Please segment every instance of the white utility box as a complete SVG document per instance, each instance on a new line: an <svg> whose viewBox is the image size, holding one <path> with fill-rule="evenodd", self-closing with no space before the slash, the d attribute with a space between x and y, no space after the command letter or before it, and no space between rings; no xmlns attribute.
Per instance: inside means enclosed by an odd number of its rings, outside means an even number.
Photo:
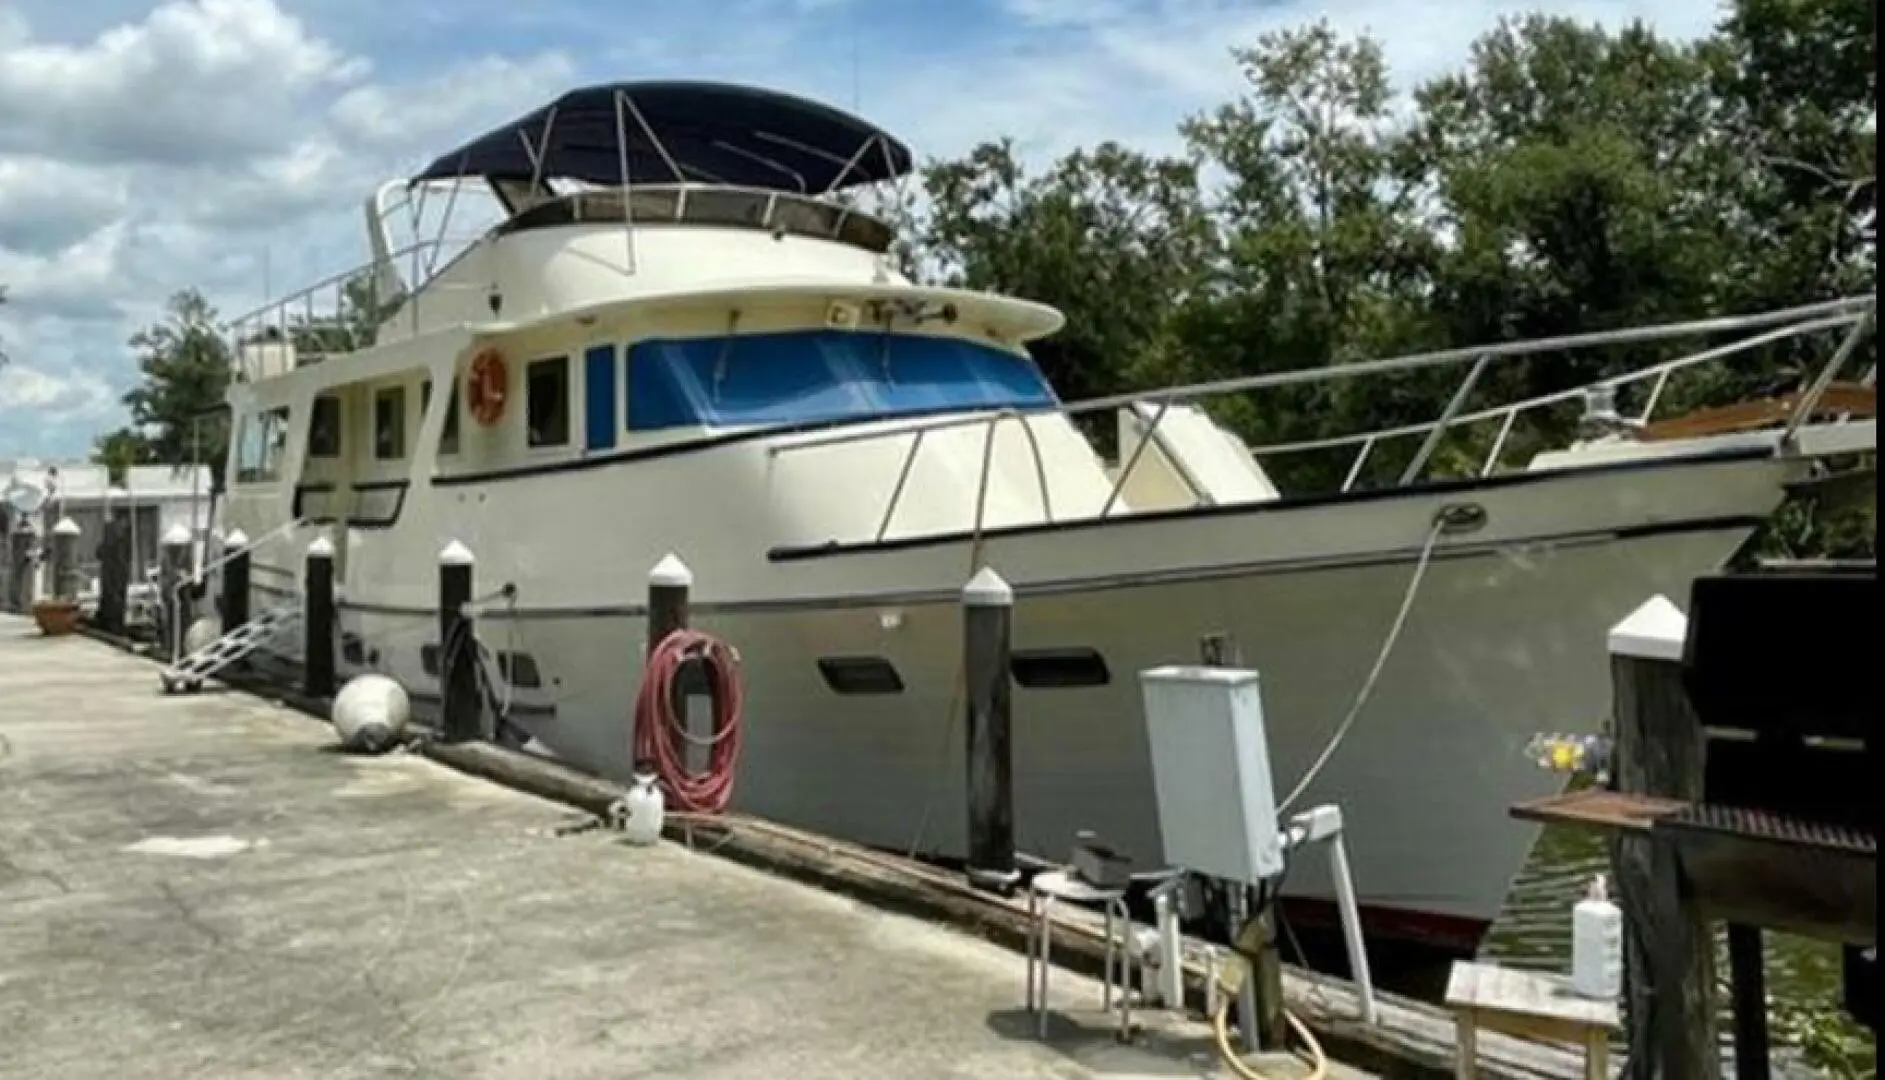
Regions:
<svg viewBox="0 0 1885 1080"><path fill-rule="evenodd" d="M1245 670L1195 666L1168 666L1141 672L1142 693L1166 864L1218 879L1254 886L1283 872L1284 860L1257 672Z"/></svg>

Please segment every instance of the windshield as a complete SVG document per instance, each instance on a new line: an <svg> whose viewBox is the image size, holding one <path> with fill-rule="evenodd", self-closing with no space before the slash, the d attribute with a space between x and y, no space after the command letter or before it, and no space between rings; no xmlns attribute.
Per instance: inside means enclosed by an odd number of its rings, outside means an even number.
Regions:
<svg viewBox="0 0 1885 1080"><path fill-rule="evenodd" d="M851 418L1006 407L1047 407L1057 402L1053 391L1030 358L968 340L912 334L818 330L641 341L629 347L628 428L643 431L674 427L749 424L795 424Z"/></svg>

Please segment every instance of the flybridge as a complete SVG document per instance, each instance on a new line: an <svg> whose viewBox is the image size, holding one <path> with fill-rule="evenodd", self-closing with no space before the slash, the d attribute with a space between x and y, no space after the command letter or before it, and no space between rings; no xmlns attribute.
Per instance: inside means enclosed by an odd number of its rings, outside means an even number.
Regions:
<svg viewBox="0 0 1885 1080"><path fill-rule="evenodd" d="M761 88L706 82L621 82L578 88L441 156L411 178L412 184L480 176L499 190L520 183L539 189L551 178L612 186L698 183L808 194L828 193L854 185L895 179L911 172L911 150L877 126L821 103Z"/></svg>
<svg viewBox="0 0 1885 1080"><path fill-rule="evenodd" d="M719 287L733 266L745 275L817 275L848 284L889 280L883 263L894 238L888 225L858 208L823 198L834 192L907 177L914 163L910 149L878 126L821 103L761 88L717 82L614 82L576 88L443 154L412 176L382 185L365 202L370 261L231 321L240 377L254 381L335 355L417 334L426 328L490 321L501 312L560 310L640 293ZM468 236L450 233L464 182L487 189L502 209L500 219ZM522 235L528 258L500 270L463 261ZM572 247L583 246L580 273L544 276L538 262ZM549 249L531 244L547 230L590 225L615 226L560 236ZM447 188L438 220L424 226L429 195ZM737 249L739 233L771 237L761 249ZM394 243L394 224L402 221L415 238L404 245ZM826 243L814 253L795 245L804 241ZM568 292L546 295L547 281Z"/></svg>

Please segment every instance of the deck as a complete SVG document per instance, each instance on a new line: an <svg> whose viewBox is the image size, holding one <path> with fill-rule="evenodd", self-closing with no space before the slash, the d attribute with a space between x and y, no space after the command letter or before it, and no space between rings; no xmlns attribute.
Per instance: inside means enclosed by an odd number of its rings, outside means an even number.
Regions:
<svg viewBox="0 0 1885 1080"><path fill-rule="evenodd" d="M0 615L0 1037L8 1080L438 1077L559 1078L1151 1078L1220 1076L1199 1024L1156 1024L1142 1047L1112 1043L1095 984L1070 971L1056 974L1055 1005L1067 1011L1047 1043L1036 1042L1021 1010L1022 958L997 946L673 844L638 850L601 831L566 833L572 811L406 754L367 760L332 752L326 725L234 690L166 698L150 664L82 637L38 638L26 620ZM1263 1071L1279 1080L1304 1071L1292 1061L1267 1060Z"/></svg>

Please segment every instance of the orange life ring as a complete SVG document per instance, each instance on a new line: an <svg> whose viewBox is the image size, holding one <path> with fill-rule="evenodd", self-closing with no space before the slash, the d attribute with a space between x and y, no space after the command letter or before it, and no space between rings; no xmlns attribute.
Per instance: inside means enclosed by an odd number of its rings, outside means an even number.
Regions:
<svg viewBox="0 0 1885 1080"><path fill-rule="evenodd" d="M486 348L476 355L471 364L467 389L467 407L473 418L482 426L489 426L497 422L504 414L506 401L507 369L501 354L494 348Z"/></svg>

